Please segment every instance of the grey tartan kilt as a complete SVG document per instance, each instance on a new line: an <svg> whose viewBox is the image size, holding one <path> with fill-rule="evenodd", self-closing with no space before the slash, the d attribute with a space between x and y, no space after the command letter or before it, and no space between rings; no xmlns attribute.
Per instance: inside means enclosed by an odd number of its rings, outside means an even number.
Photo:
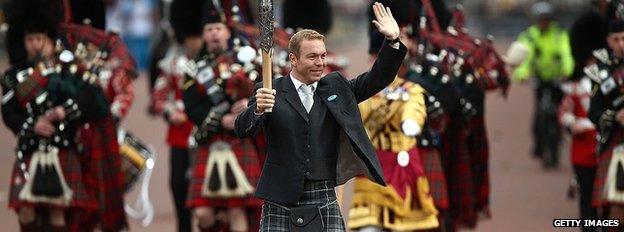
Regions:
<svg viewBox="0 0 624 232"><path fill-rule="evenodd" d="M316 205L321 206L320 212L323 219L325 231L330 232L339 232L346 231L339 205L336 200L335 186L334 181L325 180L321 181L313 181L305 180L303 193L301 197L295 204L290 206L290 207L294 207L306 205ZM265 201L262 207L262 214L260 224L260 232L276 232L289 231L290 221L290 214L289 207L282 205Z"/></svg>

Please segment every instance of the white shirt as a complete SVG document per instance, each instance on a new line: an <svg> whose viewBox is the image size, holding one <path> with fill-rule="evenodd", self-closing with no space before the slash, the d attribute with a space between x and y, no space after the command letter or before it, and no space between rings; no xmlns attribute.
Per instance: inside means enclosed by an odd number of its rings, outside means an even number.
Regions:
<svg viewBox="0 0 624 232"><path fill-rule="evenodd" d="M294 78L292 74L289 75L294 85L295 89L298 93L299 96L302 103L303 104L306 97L305 93L300 89L300 87L305 84L301 82L295 78ZM318 84L318 82L315 82L310 85L314 88L312 88L312 92L313 94L316 89ZM313 99L312 100L313 102Z"/></svg>

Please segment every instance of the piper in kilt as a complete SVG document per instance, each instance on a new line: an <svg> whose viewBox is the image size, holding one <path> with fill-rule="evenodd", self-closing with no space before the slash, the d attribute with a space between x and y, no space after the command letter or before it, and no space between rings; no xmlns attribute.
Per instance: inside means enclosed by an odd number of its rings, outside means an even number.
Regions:
<svg viewBox="0 0 624 232"><path fill-rule="evenodd" d="M485 92L489 90L500 89L505 97L510 81L501 58L493 47L491 39L476 39L467 33L464 23L465 19L460 6L451 12L446 7L443 1L421 0L424 14L415 25L419 25L415 30L419 31L415 39L418 43L415 53L415 63L411 65L415 74L410 78L421 84L430 94L427 102L431 108L429 117L434 119L428 124L430 131L422 136L421 147L428 149L427 146L439 146L440 158L444 175L433 172L436 168L432 167L428 173L432 181L444 176L448 190L448 202L444 202L443 198L439 198L439 204L448 206L447 212L442 212L445 216L444 230L454 230L456 226L476 227L479 212L489 218L489 184L488 163L489 151L484 116L484 102ZM428 159L433 165L436 159ZM448 20L452 20L454 24L450 25Z"/></svg>
<svg viewBox="0 0 624 232"><path fill-rule="evenodd" d="M450 85L441 82L439 76L430 75L430 71L424 71L420 68L415 69L410 69L407 75L409 79L422 86L426 91L426 96L427 118L421 133L418 138L418 145L421 156L424 171L430 186L430 191L434 201L436 208L439 212L438 217L441 222L447 209L449 208L449 198L447 180L444 167L441 158L441 151L443 143L441 135L443 135L451 118L448 112L453 112L451 101L457 97Z"/></svg>
<svg viewBox="0 0 624 232"><path fill-rule="evenodd" d="M8 38L12 41L6 44L12 47L11 58L12 66L1 80L3 89L2 108L2 116L5 123L16 135L18 141L16 162L12 173L9 207L17 211L22 231L67 231L66 215L71 210L94 210L98 204L87 189L83 175L84 170L81 164L81 157L87 154L82 147L83 142L79 130L85 124L103 119L107 114L108 105L100 88L90 81L89 71L84 64L77 58L74 47L66 41L66 34L59 30L59 19L56 14L62 11L57 1L36 1L30 0L11 2L8 20L11 26ZM45 221L46 210L49 215L49 220Z"/></svg>
<svg viewBox="0 0 624 232"><path fill-rule="evenodd" d="M621 84L624 79L624 67L622 61L624 57L624 46L622 42L624 38L624 22L617 19L609 22L607 40L609 50L601 49L593 51L594 62L584 68L584 72L594 83L588 116L596 127L599 135L598 148L599 153L593 192L592 205L598 208L600 218L608 218L624 220L624 191L621 191L621 184L624 179L622 167L624 163L624 153L621 146L624 141L624 110L620 99L624 96L624 89ZM621 227L616 230L621 230Z"/></svg>
<svg viewBox="0 0 624 232"><path fill-rule="evenodd" d="M74 210L70 218L70 230L92 231L98 228L103 231L119 231L127 227L126 215L124 208L124 197L127 181L132 175L126 176L122 167L123 159L118 138L119 123L125 118L134 99L134 91L132 82L136 76L135 63L125 45L117 34L96 28L98 22L104 22L104 9L101 9L101 14L90 15L90 20L96 24L79 24L69 23L76 21L76 17L82 17L81 13L93 11L85 4L64 4L64 7L71 7L64 9L64 23L60 26L60 30L65 36L65 41L78 51L77 58L86 63L100 62L100 68L91 70L93 82L98 84L105 95L105 99L109 106L109 111L106 117L95 122L87 124L80 129L83 148L88 154L81 157L81 164L85 171L83 175L89 194L97 199L98 205L96 210L86 211Z"/></svg>
<svg viewBox="0 0 624 232"><path fill-rule="evenodd" d="M450 207L450 202L448 190L448 177L446 172L448 169L442 159L442 155L446 146L448 146L449 141L445 139L452 116L457 111L458 105L458 98L456 90L448 81L444 82L442 76L442 72L434 72L431 70L437 70L434 62L423 60L417 56L411 59L421 63L416 65L411 65L406 75L412 82L417 83L426 90L426 96L427 118L420 135L418 139L419 152L422 158L424 171L430 186L431 192L438 214L438 218L441 225L448 220L448 210Z"/></svg>
<svg viewBox="0 0 624 232"><path fill-rule="evenodd" d="M488 163L489 153L488 140L484 120L484 105L485 93L476 83L472 77L459 78L453 83L459 94L460 111L456 118L456 122L452 124L458 128L449 135L456 137L451 137L448 141L451 145L450 157L448 157L449 163L447 173L450 173L449 188L451 207L451 215L455 221L455 225L475 228L480 213L485 218L490 218L489 205L489 180Z"/></svg>
<svg viewBox="0 0 624 232"><path fill-rule="evenodd" d="M243 139L235 137L233 130L235 117L245 108L253 90L254 80L258 75L252 62L256 56L256 50L250 47L242 38L233 36L232 32L226 25L223 13L208 0L203 9L203 31L204 47L196 62L189 62L186 67L191 67L183 86L184 92L183 97L186 114L197 127L194 138L200 147L194 157L187 201L187 206L193 209L193 214L199 221L198 225L201 231L213 231L219 227L216 217L217 211L222 210L228 215L230 231L244 231L257 230L257 217L262 201L252 196L262 169L255 141L249 138Z"/></svg>
<svg viewBox="0 0 624 232"><path fill-rule="evenodd" d="M126 215L124 210L125 176L122 169L122 158L120 154L120 148L117 137L118 124L127 114L134 98L134 91L132 82L136 76L135 64L126 47L117 34L104 32L89 25L63 24L59 30L65 34L65 40L73 47L98 47L94 50L88 49L81 50L82 56L77 56L84 62L95 62L98 53L107 55L101 56L102 68L92 71L94 82L104 92L105 100L108 104L109 109L105 118L86 125L80 128L84 150L89 154L82 157L82 164L85 171L84 176L89 193L99 201L98 210L87 212L75 212L78 222L72 224L72 229L85 231L93 230L97 227L104 231L119 231L127 227Z"/></svg>

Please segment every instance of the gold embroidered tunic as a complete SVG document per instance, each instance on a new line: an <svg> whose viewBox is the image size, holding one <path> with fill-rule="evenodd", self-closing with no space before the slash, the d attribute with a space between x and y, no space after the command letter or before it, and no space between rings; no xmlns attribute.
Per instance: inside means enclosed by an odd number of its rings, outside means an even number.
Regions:
<svg viewBox="0 0 624 232"><path fill-rule="evenodd" d="M388 187L379 186L363 178L356 178L352 207L349 213L349 229L355 229L371 226L392 230L403 231L429 229L438 227L437 212L430 194L428 182L422 171L422 164L418 156L416 135L420 133L426 118L425 91L420 85L407 81L401 78L396 78L386 89L359 105L362 118L369 137L378 153ZM420 169L420 173L415 173L414 169ZM410 164L410 160L416 162Z"/></svg>

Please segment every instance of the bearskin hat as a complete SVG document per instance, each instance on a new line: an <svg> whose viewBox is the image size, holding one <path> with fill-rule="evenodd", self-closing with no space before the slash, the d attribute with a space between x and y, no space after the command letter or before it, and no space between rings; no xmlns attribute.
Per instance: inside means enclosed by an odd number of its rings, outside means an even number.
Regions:
<svg viewBox="0 0 624 232"><path fill-rule="evenodd" d="M316 30L322 34L328 33L332 25L332 11L331 6L327 0L285 0L283 6L283 27L295 29L299 28Z"/></svg>
<svg viewBox="0 0 624 232"><path fill-rule="evenodd" d="M624 20L617 19L615 20L611 20L608 24L608 33L615 33L624 32Z"/></svg>
<svg viewBox="0 0 624 232"><path fill-rule="evenodd" d="M176 40L180 43L182 43L186 37L197 36L201 36L203 28L202 19L202 7L205 1L206 0L174 0L171 5L170 11L170 22L174 32Z"/></svg>
<svg viewBox="0 0 624 232"><path fill-rule="evenodd" d="M202 25L208 24L211 23L226 23L226 20L225 15L219 1L210 0L206 0L202 8Z"/></svg>
<svg viewBox="0 0 624 232"><path fill-rule="evenodd" d="M9 56L10 63L14 64L26 62L27 58L23 40L26 33L45 33L52 38L56 38L59 24L61 23L64 15L61 0L13 0L5 6L5 13L9 27L6 40L6 46Z"/></svg>
<svg viewBox="0 0 624 232"><path fill-rule="evenodd" d="M452 11L448 8L444 0L431 0L430 2L432 6L440 27L443 31L449 26L452 19L453 15ZM415 0L415 9L411 12L420 12L424 10L421 0ZM417 27L418 23L418 20L414 20L414 29L416 35L419 28ZM417 16L420 17L420 15Z"/></svg>
<svg viewBox="0 0 624 232"><path fill-rule="evenodd" d="M101 30L105 30L105 9L106 9L105 5L104 0L69 0L69 6L71 10L71 22L78 24L83 24L87 18L90 22L91 26L92 26Z"/></svg>
<svg viewBox="0 0 624 232"><path fill-rule="evenodd" d="M606 40L608 25L605 17L596 12L591 12L583 15L573 23L570 32L570 43L572 56L576 62L575 69L571 78L576 79L582 77L584 72L583 71L585 61L592 56L592 51L597 49L606 47Z"/></svg>

